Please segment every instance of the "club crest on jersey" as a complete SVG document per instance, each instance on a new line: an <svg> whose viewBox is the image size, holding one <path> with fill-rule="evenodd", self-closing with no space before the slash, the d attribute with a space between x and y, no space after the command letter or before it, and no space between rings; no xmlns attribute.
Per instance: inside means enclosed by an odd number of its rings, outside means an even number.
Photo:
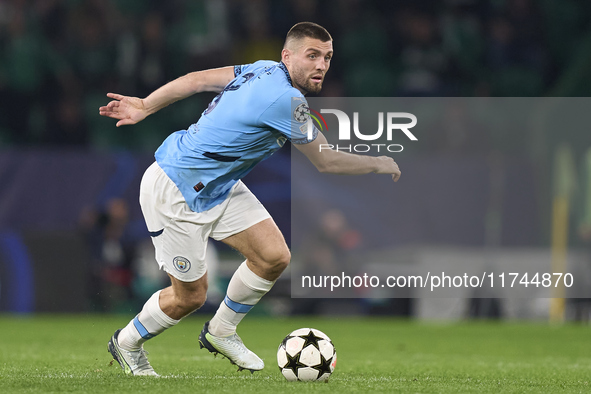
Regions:
<svg viewBox="0 0 591 394"><path fill-rule="evenodd" d="M176 270L182 273L186 273L190 269L191 265L189 260L183 257L178 256L173 259L173 264Z"/></svg>

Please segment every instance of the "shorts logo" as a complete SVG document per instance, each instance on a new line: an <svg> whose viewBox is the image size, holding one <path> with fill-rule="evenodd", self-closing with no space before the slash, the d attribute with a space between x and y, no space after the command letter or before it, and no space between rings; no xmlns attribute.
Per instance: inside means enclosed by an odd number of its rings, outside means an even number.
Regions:
<svg viewBox="0 0 591 394"><path fill-rule="evenodd" d="M176 270L182 273L184 273L188 272L191 266L190 261L187 259L183 257L178 256L173 259L173 264Z"/></svg>

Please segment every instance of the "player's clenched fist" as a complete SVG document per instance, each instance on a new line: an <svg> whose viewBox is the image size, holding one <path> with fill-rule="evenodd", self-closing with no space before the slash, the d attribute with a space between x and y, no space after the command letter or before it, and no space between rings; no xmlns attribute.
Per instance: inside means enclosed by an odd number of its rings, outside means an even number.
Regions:
<svg viewBox="0 0 591 394"><path fill-rule="evenodd" d="M397 163L390 157L386 156L380 156L376 158L378 161L378 168L374 173L383 174L392 174L392 178L394 182L397 182L401 175L401 172L399 168Z"/></svg>
<svg viewBox="0 0 591 394"><path fill-rule="evenodd" d="M105 106L101 106L99 109L99 115L110 117L119 120L116 125L118 127L124 125L131 125L139 122L148 116L148 113L141 98L125 96L113 93L108 93L107 96L114 99Z"/></svg>

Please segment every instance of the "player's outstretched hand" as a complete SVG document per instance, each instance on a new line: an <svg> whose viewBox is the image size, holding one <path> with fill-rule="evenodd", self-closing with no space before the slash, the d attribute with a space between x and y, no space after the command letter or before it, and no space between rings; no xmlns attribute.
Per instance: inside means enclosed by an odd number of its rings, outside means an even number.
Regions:
<svg viewBox="0 0 591 394"><path fill-rule="evenodd" d="M379 168L375 173L382 174L391 174L394 182L398 181L401 175L401 172L397 164L391 157L385 156L380 156L376 158L379 160Z"/></svg>
<svg viewBox="0 0 591 394"><path fill-rule="evenodd" d="M101 106L99 109L99 114L105 116L119 120L116 124L117 127L124 125L131 125L139 122L148 116L148 114L146 110L142 99L135 97L131 97L113 93L108 93L107 96L114 99L105 106Z"/></svg>

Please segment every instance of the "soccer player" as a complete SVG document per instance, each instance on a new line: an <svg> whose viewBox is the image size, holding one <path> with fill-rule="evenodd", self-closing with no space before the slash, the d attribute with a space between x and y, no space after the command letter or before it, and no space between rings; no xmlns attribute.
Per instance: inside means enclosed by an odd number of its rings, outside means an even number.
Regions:
<svg viewBox="0 0 591 394"><path fill-rule="evenodd" d="M264 368L263 360L245 346L236 332L236 327L244 317L271 288L290 261L290 252L280 231L267 211L240 180L259 162L267 158L289 140L322 172L353 175L371 173L391 174L395 182L400 176L400 170L392 158L365 156L318 148L327 140L316 128L309 134L302 124L293 125L292 99L305 104L304 94L320 92L333 55L332 37L322 26L308 22L297 23L288 33L281 54L281 62L259 61L252 64L193 72L170 82L143 99L108 93L113 100L99 109L101 115L117 119L117 126L134 124L172 103L203 91L219 92L197 122L185 130L172 133L155 152L155 162L145 171L140 188L140 204L156 250L156 261L170 276L171 286L157 292L147 301L138 315L124 328L116 331L108 343L108 349L127 374L157 376L143 349L143 343L179 322L204 304L208 285L204 259L208 236L220 240L240 252L246 259L232 276L225 296L213 318L205 324L198 338L201 348L224 355L241 369L256 371Z"/></svg>

